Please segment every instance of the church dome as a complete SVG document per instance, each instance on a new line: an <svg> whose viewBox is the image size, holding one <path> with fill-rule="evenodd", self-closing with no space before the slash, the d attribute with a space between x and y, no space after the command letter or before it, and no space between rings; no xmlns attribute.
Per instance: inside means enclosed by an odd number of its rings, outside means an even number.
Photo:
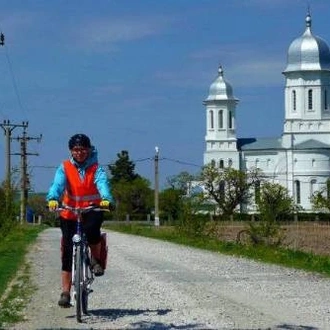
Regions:
<svg viewBox="0 0 330 330"><path fill-rule="evenodd" d="M284 72L302 71L325 70L330 70L330 52L329 47L326 42L321 38L313 35L311 31L311 25L312 21L309 13L306 17L306 27L305 31L303 35L294 40L289 47L288 51L287 62L287 66Z"/></svg>
<svg viewBox="0 0 330 330"><path fill-rule="evenodd" d="M209 94L206 100L204 101L225 100L236 100L234 96L233 95L233 90L231 85L224 79L223 70L221 66L220 66L218 70L218 76L216 79L211 85L209 89Z"/></svg>

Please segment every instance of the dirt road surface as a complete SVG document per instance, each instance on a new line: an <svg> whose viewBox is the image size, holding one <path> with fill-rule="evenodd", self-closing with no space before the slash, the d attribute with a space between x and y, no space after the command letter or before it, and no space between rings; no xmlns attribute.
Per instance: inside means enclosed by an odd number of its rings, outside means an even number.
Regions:
<svg viewBox="0 0 330 330"><path fill-rule="evenodd" d="M227 256L146 238L108 232L109 250L108 268L104 276L96 279L93 285L94 291L90 297L90 315L83 317L83 323L77 323L75 316L75 308L61 309L57 304L60 292L60 252L59 248L60 232L56 227L42 232L36 243L31 249L27 257L32 266L33 281L37 288L24 312L25 321L8 329L133 329L153 329L157 330L182 329L288 329L308 330L330 329L330 280L317 275L271 265L266 265L246 259Z"/></svg>

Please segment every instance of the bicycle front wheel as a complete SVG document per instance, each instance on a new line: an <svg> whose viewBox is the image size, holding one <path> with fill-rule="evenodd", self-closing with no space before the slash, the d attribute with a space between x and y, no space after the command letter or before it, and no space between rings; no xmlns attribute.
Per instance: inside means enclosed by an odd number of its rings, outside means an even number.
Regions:
<svg viewBox="0 0 330 330"><path fill-rule="evenodd" d="M89 265L87 261L86 252L85 250L84 255L83 263L82 267L83 271L83 276L82 295L82 311L85 315L88 314L88 298L89 292L87 286L87 281L89 269Z"/></svg>
<svg viewBox="0 0 330 330"><path fill-rule="evenodd" d="M82 312L83 290L83 254L82 256L83 251L82 246L78 245L77 248L75 256L75 272L74 285L76 293L75 295L76 303L76 317L78 322L82 322Z"/></svg>

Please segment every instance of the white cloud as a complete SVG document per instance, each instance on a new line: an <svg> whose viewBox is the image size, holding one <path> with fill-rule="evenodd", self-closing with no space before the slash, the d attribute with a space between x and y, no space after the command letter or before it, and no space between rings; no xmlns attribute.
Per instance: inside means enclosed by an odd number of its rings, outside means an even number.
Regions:
<svg viewBox="0 0 330 330"><path fill-rule="evenodd" d="M116 50L117 48L116 44L129 41L143 39L163 33L167 25L170 24L164 17L158 18L153 17L151 18L140 17L136 18L114 19L99 19L87 22L81 22L79 26L75 26L71 31L73 37L80 46L84 45L87 47L105 47L112 50Z"/></svg>
<svg viewBox="0 0 330 330"><path fill-rule="evenodd" d="M278 85L283 84L283 78L282 74L281 74L285 67L285 62L277 59L268 58L266 59L255 59L243 61L230 65L226 68L226 72L230 75L232 81L235 86L246 87L274 86Z"/></svg>
<svg viewBox="0 0 330 330"><path fill-rule="evenodd" d="M281 73L284 69L286 64L285 54L273 49L278 46L270 45L265 46L259 44L255 45L250 43L251 44L231 44L223 45L191 54L192 59L204 61L207 60L208 62L212 61L218 65L222 65L225 73L225 77L232 77L228 80L232 80L236 86L253 86L272 85L276 85L282 82L281 77Z"/></svg>

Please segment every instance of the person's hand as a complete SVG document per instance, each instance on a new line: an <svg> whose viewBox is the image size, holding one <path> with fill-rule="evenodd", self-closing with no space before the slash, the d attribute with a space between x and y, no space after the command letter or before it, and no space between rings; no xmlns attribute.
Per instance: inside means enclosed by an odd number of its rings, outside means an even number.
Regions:
<svg viewBox="0 0 330 330"><path fill-rule="evenodd" d="M110 205L110 202L107 200L102 200L100 203L100 207L103 208L104 208L108 209Z"/></svg>
<svg viewBox="0 0 330 330"><path fill-rule="evenodd" d="M58 201L54 200L50 200L48 203L48 207L50 211L55 211L59 206L59 205Z"/></svg>
<svg viewBox="0 0 330 330"><path fill-rule="evenodd" d="M100 207L112 211L114 210L114 205L110 202L107 200L102 200L100 203Z"/></svg>

